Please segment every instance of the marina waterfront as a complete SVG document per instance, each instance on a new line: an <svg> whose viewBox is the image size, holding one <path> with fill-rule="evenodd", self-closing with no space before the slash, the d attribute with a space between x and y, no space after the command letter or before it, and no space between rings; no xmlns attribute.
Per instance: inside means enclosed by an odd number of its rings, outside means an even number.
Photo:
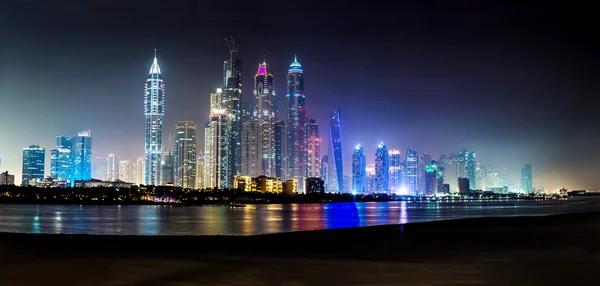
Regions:
<svg viewBox="0 0 600 286"><path fill-rule="evenodd" d="M198 206L182 207L163 205L64 205L6 204L0 205L0 232L33 233L56 233L110 235L253 235L296 231L424 222L442 220L495 216L535 216L593 211L600 210L600 199L587 197L561 201L557 200L505 200L430 202L377 202L357 203L249 205L239 208Z"/></svg>

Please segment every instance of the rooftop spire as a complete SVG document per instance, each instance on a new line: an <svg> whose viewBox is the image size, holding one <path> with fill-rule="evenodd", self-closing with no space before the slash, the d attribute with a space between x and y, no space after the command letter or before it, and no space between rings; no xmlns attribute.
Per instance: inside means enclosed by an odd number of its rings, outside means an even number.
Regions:
<svg viewBox="0 0 600 286"><path fill-rule="evenodd" d="M157 49L154 49L154 54L153 63L150 69L149 75L150 74L159 74L161 73L160 68L158 64L157 57Z"/></svg>

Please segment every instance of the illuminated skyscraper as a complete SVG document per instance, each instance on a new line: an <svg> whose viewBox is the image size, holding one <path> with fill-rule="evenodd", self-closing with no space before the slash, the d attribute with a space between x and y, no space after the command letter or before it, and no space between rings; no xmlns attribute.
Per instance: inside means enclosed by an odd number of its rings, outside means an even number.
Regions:
<svg viewBox="0 0 600 286"><path fill-rule="evenodd" d="M524 193L528 194L533 192L532 181L532 165L530 164L525 164L523 168L521 170L521 179L520 184L521 192Z"/></svg>
<svg viewBox="0 0 600 286"><path fill-rule="evenodd" d="M390 186L390 191L397 194L400 193L404 195L402 185L402 167L401 154L400 150L390 150L389 153L390 160L389 177Z"/></svg>
<svg viewBox="0 0 600 286"><path fill-rule="evenodd" d="M286 156L286 137L287 135L284 121L276 121L274 124L274 137L275 143L274 147L275 151L274 163L275 167L275 176L283 181L285 181L287 177L286 170L287 165L286 164L287 161Z"/></svg>
<svg viewBox="0 0 600 286"><path fill-rule="evenodd" d="M229 158L230 172L232 176L240 173L239 169L241 166L240 154L241 150L241 131L243 122L241 106L242 88L242 71L241 62L237 57L238 48L235 44L232 38L226 39L229 49L229 56L228 60L224 62L223 93L223 107L228 115L230 132L229 130Z"/></svg>
<svg viewBox="0 0 600 286"><path fill-rule="evenodd" d="M134 183L135 182L133 167L134 163L133 165L130 160L121 160L119 164L119 180L120 180L124 182Z"/></svg>
<svg viewBox="0 0 600 286"><path fill-rule="evenodd" d="M197 161L196 174L196 189L203 189L205 188L204 177L205 172L204 170L206 165L205 162L205 157L204 153L201 149L198 153Z"/></svg>
<svg viewBox="0 0 600 286"><path fill-rule="evenodd" d="M196 189L196 168L197 162L196 151L196 125L191 121L180 121L176 124L175 151L175 185L186 188Z"/></svg>
<svg viewBox="0 0 600 286"><path fill-rule="evenodd" d="M214 188L213 181L213 175L212 173L214 169L211 164L212 164L212 154L213 150L212 149L211 124L211 120L207 120L205 124L204 133L204 154L205 158L204 179L204 184L205 188ZM213 113L213 109L211 107L211 114Z"/></svg>
<svg viewBox="0 0 600 286"><path fill-rule="evenodd" d="M380 143L376 151L375 165L376 179L376 188L377 192L381 192L388 193L390 189L389 188L389 154L386 145Z"/></svg>
<svg viewBox="0 0 600 286"><path fill-rule="evenodd" d="M73 180L91 180L92 149L92 139L90 130L86 130L78 133L78 135L70 138L71 149L71 153L73 157Z"/></svg>
<svg viewBox="0 0 600 286"><path fill-rule="evenodd" d="M210 133L209 137L211 141L210 146L211 150L210 155L210 160L207 166L211 168L210 173L211 177L209 182L209 187L216 188L227 188L232 186L232 179L229 158L229 129L229 119L225 110L215 110L211 116L210 125Z"/></svg>
<svg viewBox="0 0 600 286"><path fill-rule="evenodd" d="M444 182L448 184L449 186L450 193L458 193L458 178L461 177L461 168L464 168L464 164L460 162L457 155L452 154L448 156L442 156L439 162L443 169L443 174Z"/></svg>
<svg viewBox="0 0 600 286"><path fill-rule="evenodd" d="M35 182L40 181L44 179L45 157L45 149L40 147L39 145L32 145L23 149L22 174L22 185L27 185L31 184L35 185Z"/></svg>
<svg viewBox="0 0 600 286"><path fill-rule="evenodd" d="M315 120L311 118L308 122L307 129L307 166L308 177L321 177L320 170L321 166L320 161L321 157L320 148L320 144L321 140L320 138L318 126Z"/></svg>
<svg viewBox="0 0 600 286"><path fill-rule="evenodd" d="M93 165L94 169L93 174L94 172L93 178L96 179L100 180L105 181L108 179L108 159L103 157L96 157Z"/></svg>
<svg viewBox="0 0 600 286"><path fill-rule="evenodd" d="M287 138L287 165L288 178L295 178L299 183L299 190L303 192L304 178L307 174L307 144L306 133L307 117L305 107L304 80L302 67L295 57L288 70L287 89L286 99L287 103L287 120L286 124Z"/></svg>
<svg viewBox="0 0 600 286"><path fill-rule="evenodd" d="M352 192L358 194L367 193L366 157L364 153L364 149L359 143L355 148L352 158Z"/></svg>
<svg viewBox="0 0 600 286"><path fill-rule="evenodd" d="M459 157L459 161L463 162L464 168L464 176L469 179L469 185L470 189L476 189L477 187L476 174L476 168L475 153L466 149L463 149L460 153Z"/></svg>
<svg viewBox="0 0 600 286"><path fill-rule="evenodd" d="M334 107L330 115L330 143L332 147L333 155L332 162L330 162L330 166L334 171L337 181L338 190L344 193L343 186L344 186L343 179L343 159L341 129L340 109L338 107Z"/></svg>
<svg viewBox="0 0 600 286"><path fill-rule="evenodd" d="M173 151L164 151L161 156L160 175L159 185L163 186L175 184L175 155Z"/></svg>
<svg viewBox="0 0 600 286"><path fill-rule="evenodd" d="M162 145L162 130L164 111L164 103L165 97L163 81L160 68L158 64L155 49L155 54L152 65L150 69L145 88L144 111L146 121L145 126L145 185L158 185L160 181L161 154L163 150Z"/></svg>
<svg viewBox="0 0 600 286"><path fill-rule="evenodd" d="M145 181L145 173L144 175L145 169L145 156L141 156L136 159L135 170L135 184L138 185L143 185Z"/></svg>
<svg viewBox="0 0 600 286"><path fill-rule="evenodd" d="M425 176L426 172L426 167L430 165L432 160L430 155L426 154L422 154L418 162L418 170L417 177L418 187L418 191L419 193L423 193L425 192L426 184L426 180Z"/></svg>
<svg viewBox="0 0 600 286"><path fill-rule="evenodd" d="M437 175L437 169L435 165L427 165L425 168L425 177L424 175L425 183L424 194L427 196L432 196L436 194L437 190L437 183L436 179Z"/></svg>
<svg viewBox="0 0 600 286"><path fill-rule="evenodd" d="M328 161L328 155L324 155L321 160L321 167L320 171L321 177L324 181L325 187L325 191L329 191L329 180Z"/></svg>
<svg viewBox="0 0 600 286"><path fill-rule="evenodd" d="M275 94L273 87L273 75L269 73L268 74L266 61L259 65L257 73L254 78L254 92L255 118L258 122L260 127L260 142L261 174L271 178L274 174L274 137L273 126L275 114L274 115L273 103Z"/></svg>
<svg viewBox="0 0 600 286"><path fill-rule="evenodd" d="M367 188L367 192L372 193L378 192L377 191L377 179L375 167L375 164L368 164L366 168Z"/></svg>
<svg viewBox="0 0 600 286"><path fill-rule="evenodd" d="M252 177L257 177L261 175L261 171L260 166L261 162L260 151L260 130L259 126L258 121L248 121L243 124L242 130L241 143L241 169L240 171L242 175Z"/></svg>
<svg viewBox="0 0 600 286"><path fill-rule="evenodd" d="M64 180L70 183L74 182L73 181L72 173L73 171L73 161L71 155L71 150L67 148L59 148L51 149L51 157L50 174L51 178L59 180Z"/></svg>
<svg viewBox="0 0 600 286"><path fill-rule="evenodd" d="M107 180L113 182L119 180L119 165L120 161L119 157L114 154L110 153L108 157L108 159Z"/></svg>
<svg viewBox="0 0 600 286"><path fill-rule="evenodd" d="M408 195L418 195L418 183L417 179L418 167L418 156L417 152L413 150L408 149L406 150L405 169L405 177L404 181L407 189Z"/></svg>

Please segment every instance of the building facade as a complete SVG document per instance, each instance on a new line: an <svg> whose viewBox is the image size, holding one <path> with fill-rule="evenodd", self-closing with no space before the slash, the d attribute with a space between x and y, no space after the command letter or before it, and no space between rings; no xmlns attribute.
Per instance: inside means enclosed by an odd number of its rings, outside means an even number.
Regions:
<svg viewBox="0 0 600 286"><path fill-rule="evenodd" d="M364 153L364 149L359 143L355 148L352 158L352 192L356 194L362 194L367 192L366 157Z"/></svg>
<svg viewBox="0 0 600 286"><path fill-rule="evenodd" d="M163 149L162 142L162 134L163 120L165 109L165 89L161 72L157 59L155 49L155 55L146 82L144 97L145 132L145 185L160 185L160 177L161 157Z"/></svg>
<svg viewBox="0 0 600 286"><path fill-rule="evenodd" d="M315 120L311 118L308 122L307 127L307 146L306 150L307 164L306 163L308 177L321 177L320 171L321 165L320 167L321 154L320 150L321 146L321 139L319 133L319 129L317 124Z"/></svg>
<svg viewBox="0 0 600 286"><path fill-rule="evenodd" d="M261 173L260 134L260 127L258 121L252 120L246 122L243 124L241 140L241 174L245 176L254 177L258 177Z"/></svg>
<svg viewBox="0 0 600 286"><path fill-rule="evenodd" d="M330 115L330 142L333 154L333 158L331 158L330 166L335 173L338 189L340 192L344 192L343 188L344 184L343 179L343 163L342 140L340 110L338 107L334 107Z"/></svg>
<svg viewBox="0 0 600 286"><path fill-rule="evenodd" d="M520 184L521 192L527 194L529 194L533 192L532 181L532 165L530 164L525 164L523 168L521 170L521 177Z"/></svg>
<svg viewBox="0 0 600 286"><path fill-rule="evenodd" d="M107 178L107 180L113 182L119 180L119 167L120 159L117 155L110 153L108 157Z"/></svg>
<svg viewBox="0 0 600 286"><path fill-rule="evenodd" d="M22 169L22 185L35 185L35 183L44 179L45 159L45 149L40 147L39 145L30 145L29 147L23 148Z"/></svg>
<svg viewBox="0 0 600 286"><path fill-rule="evenodd" d="M125 182L131 183L135 183L134 168L134 164L129 160L121 160L119 164L119 180Z"/></svg>
<svg viewBox="0 0 600 286"><path fill-rule="evenodd" d="M196 147L196 125L191 121L179 121L176 125L176 135L175 150L174 154L175 158L174 166L175 168L174 173L175 185L185 188L196 189L197 150Z"/></svg>
<svg viewBox="0 0 600 286"><path fill-rule="evenodd" d="M377 192L382 192L387 193L390 191L389 184L389 154L386 145L380 142L376 151L375 158L376 185Z"/></svg>
<svg viewBox="0 0 600 286"><path fill-rule="evenodd" d="M417 178L418 174L418 154L415 150L407 149L405 155L406 156L405 163L405 173L404 180L408 195L412 195L414 196L418 195L418 182Z"/></svg>
<svg viewBox="0 0 600 286"><path fill-rule="evenodd" d="M307 141L306 137L307 117L305 106L304 81L303 69L295 57L288 70L287 87L286 101L287 103L286 141L287 145L287 177L296 179L300 184L299 189L302 190L305 182L304 178L307 176Z"/></svg>
<svg viewBox="0 0 600 286"><path fill-rule="evenodd" d="M397 194L405 194L402 187L402 171L403 169L400 150L389 150L389 157L390 161L389 172L389 184L390 192Z"/></svg>
<svg viewBox="0 0 600 286"><path fill-rule="evenodd" d="M287 135L284 121L275 121L274 126L274 139L275 143L274 148L274 159L275 177L280 178L284 181L287 177L287 160L286 156L287 152L286 139Z"/></svg>
<svg viewBox="0 0 600 286"><path fill-rule="evenodd" d="M275 115L273 105L275 93L273 87L273 75L268 72L266 61L259 65L258 70L254 78L254 102L255 110L254 117L258 122L260 130L260 145L261 175L272 177L274 174L274 139L273 124L275 120Z"/></svg>
<svg viewBox="0 0 600 286"><path fill-rule="evenodd" d="M67 148L56 148L51 150L50 176L51 178L59 180L64 180L68 182L73 182L73 159L71 155L71 150Z"/></svg>
<svg viewBox="0 0 600 286"><path fill-rule="evenodd" d="M163 186L170 185L175 185L175 155L173 151L164 151L161 156L160 175L159 185Z"/></svg>

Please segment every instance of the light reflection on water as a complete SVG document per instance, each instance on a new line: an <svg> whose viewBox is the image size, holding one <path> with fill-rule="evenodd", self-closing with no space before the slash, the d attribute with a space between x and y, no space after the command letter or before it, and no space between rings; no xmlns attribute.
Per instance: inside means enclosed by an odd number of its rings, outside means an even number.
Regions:
<svg viewBox="0 0 600 286"><path fill-rule="evenodd" d="M0 232L109 234L124 235L249 235L306 230L340 228L389 224L401 224L439 220L491 216L548 215L553 214L592 211L600 209L600 199L587 198L564 201L533 201L527 200L483 201L427 202L422 203L400 202L337 203L327 204L248 205L244 208L210 207L138 206L91 206L69 205L0 205Z"/></svg>

